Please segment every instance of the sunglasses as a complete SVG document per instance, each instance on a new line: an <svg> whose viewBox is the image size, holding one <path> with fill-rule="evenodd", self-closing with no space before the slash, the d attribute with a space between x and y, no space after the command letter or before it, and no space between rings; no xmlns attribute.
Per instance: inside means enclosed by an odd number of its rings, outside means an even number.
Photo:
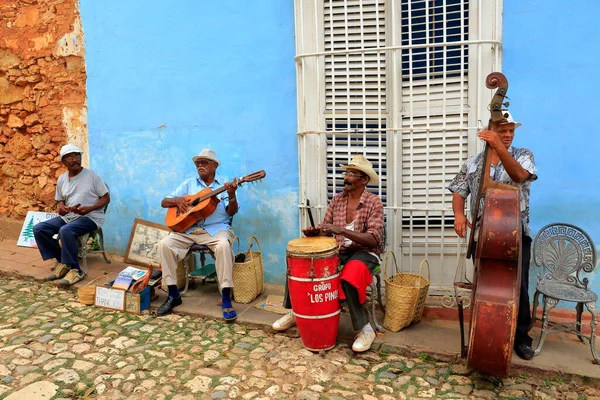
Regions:
<svg viewBox="0 0 600 400"><path fill-rule="evenodd" d="M206 166L212 164L216 164L212 161L204 159L200 159L200 160L195 161L195 165L199 165Z"/></svg>
<svg viewBox="0 0 600 400"><path fill-rule="evenodd" d="M355 178L353 177L362 178L367 177L367 175L363 174L359 174L352 172L343 172L342 175L344 177L348 177Z"/></svg>
<svg viewBox="0 0 600 400"><path fill-rule="evenodd" d="M74 153L66 155L62 158L65 160L70 160L79 158L79 159L81 158L81 154L79 153Z"/></svg>

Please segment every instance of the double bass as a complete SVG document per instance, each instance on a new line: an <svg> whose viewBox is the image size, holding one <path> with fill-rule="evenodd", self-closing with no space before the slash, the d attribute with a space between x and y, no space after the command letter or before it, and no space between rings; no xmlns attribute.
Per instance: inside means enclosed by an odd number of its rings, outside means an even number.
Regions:
<svg viewBox="0 0 600 400"><path fill-rule="evenodd" d="M466 358L469 367L487 374L503 377L508 376L512 356L518 313L521 272L521 238L520 191L518 187L493 181L490 175L490 170L492 151L486 142L478 192L476 205L472 215L472 225L466 258L474 258L474 272L470 305L469 342L465 346L462 299L458 303L459 319L461 331L461 355ZM490 74L486 79L486 87L492 89L497 88L489 107L491 115L488 127L491 130L492 124L506 122L506 117L502 111L503 102L508 90L508 81L503 74L496 72ZM475 242L480 203L484 203L478 238Z"/></svg>

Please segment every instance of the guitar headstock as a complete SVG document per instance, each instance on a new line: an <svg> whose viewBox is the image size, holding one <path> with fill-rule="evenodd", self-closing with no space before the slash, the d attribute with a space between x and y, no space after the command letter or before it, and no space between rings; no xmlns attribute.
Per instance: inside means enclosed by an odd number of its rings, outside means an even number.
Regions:
<svg viewBox="0 0 600 400"><path fill-rule="evenodd" d="M262 179L266 176L266 172L263 170L261 170L245 176L238 181L238 186L242 183L249 182L253 182Z"/></svg>

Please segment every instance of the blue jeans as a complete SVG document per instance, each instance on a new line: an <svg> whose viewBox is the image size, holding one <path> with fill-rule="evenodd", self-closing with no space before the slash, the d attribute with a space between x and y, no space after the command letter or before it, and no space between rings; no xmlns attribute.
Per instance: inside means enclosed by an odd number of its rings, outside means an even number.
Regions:
<svg viewBox="0 0 600 400"><path fill-rule="evenodd" d="M78 247L77 238L81 236L96 230L98 226L88 217L83 216L67 224L61 217L55 217L49 220L34 225L33 229L35 240L43 260L55 258L58 262L63 263L72 268L79 268L78 259ZM58 233L62 247L59 245L59 241L52 237Z"/></svg>

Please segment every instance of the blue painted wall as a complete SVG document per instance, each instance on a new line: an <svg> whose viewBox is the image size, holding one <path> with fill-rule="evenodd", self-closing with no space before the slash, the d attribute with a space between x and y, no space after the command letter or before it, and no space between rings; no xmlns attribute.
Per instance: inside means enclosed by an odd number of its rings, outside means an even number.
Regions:
<svg viewBox="0 0 600 400"><path fill-rule="evenodd" d="M189 1L167 2L154 0L106 1L80 0L80 8L86 43L87 89L88 96L90 164L110 186L112 199L105 227L108 248L121 254L125 252L134 217L163 223L165 212L159 202L185 179L196 174L191 158L205 147L213 148L222 162L218 172L232 179L264 168L268 177L259 184L245 186L237 191L242 209L234 220L234 229L244 244L249 235L257 235L262 245L268 282L283 283L285 267L285 246L298 232L297 189L296 99L293 2L279 0L208 2Z"/></svg>
<svg viewBox="0 0 600 400"><path fill-rule="evenodd" d="M297 236L297 165L293 3L276 0L212 2L107 1L81 0L80 5L86 41L87 84L91 165L110 184L113 197L106 226L109 249L124 253L134 217L163 223L164 213L159 201L187 177L196 174L190 159L204 147L212 147L224 163L218 171L232 178L264 168L269 176L262 183L240 189L239 196L243 207L233 224L243 241L253 233L261 240L265 257L267 282L284 283L286 242ZM526 2L504 1L504 71L510 82L511 111L523 124L516 136L514 145L533 149L539 171L539 180L532 185L532 229L534 234L545 224L561 220L581 226L600 244L600 190L594 169L595 151L599 144L596 119L599 100L595 77L600 76L600 26L594 18L600 14L600 4L594 0L577 0L572 2L535 0ZM592 288L600 293L600 278L593 276ZM532 289L538 269L531 268Z"/></svg>
<svg viewBox="0 0 600 400"><path fill-rule="evenodd" d="M544 225L554 222L568 222L579 226L589 233L596 245L600 244L600 188L597 171L598 152L600 137L597 131L600 100L597 87L597 79L600 75L600 25L597 20L600 10L600 2L593 0L559 1L504 1L504 51L503 70L509 80L509 93L513 115L524 124L517 131L514 145L533 149L540 179L532 185L531 212L532 229L534 234ZM600 280L598 270L590 277L592 289L600 293ZM539 269L532 267L530 276L532 293Z"/></svg>

